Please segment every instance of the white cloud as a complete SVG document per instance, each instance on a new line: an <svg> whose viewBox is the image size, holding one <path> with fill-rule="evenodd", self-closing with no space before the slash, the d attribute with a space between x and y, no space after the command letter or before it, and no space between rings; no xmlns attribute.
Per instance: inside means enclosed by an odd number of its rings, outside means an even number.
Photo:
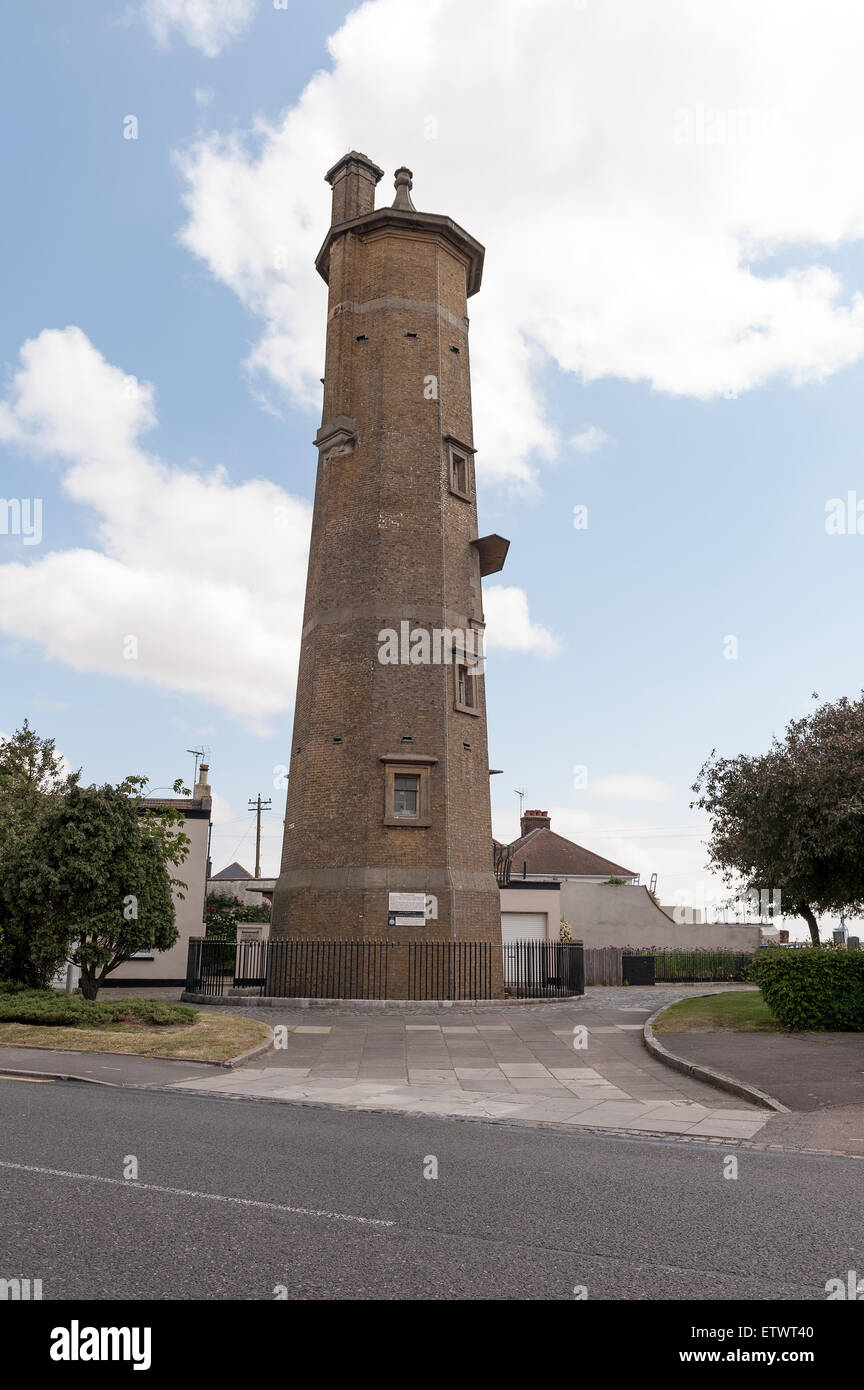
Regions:
<svg viewBox="0 0 864 1390"><path fill-rule="evenodd" d="M295 691L311 512L309 506L265 479L232 484L224 470L198 471L169 467L144 451L140 440L156 423L154 388L108 363L78 327L45 331L24 345L7 400L0 402L0 443L64 462L63 487L68 496L97 515L100 549L55 550L29 563L0 564L0 632L40 644L47 655L82 671L98 671L197 696L232 713L255 731L266 731L269 719L291 707ZM498 587L486 591L492 646L528 651L555 651L552 635L531 623L525 591ZM46 508L45 543L51 545L50 510Z"/></svg>
<svg viewBox="0 0 864 1390"><path fill-rule="evenodd" d="M200 49L207 57L215 57L236 38L246 31L251 23L259 0L145 0L142 14L158 43L167 44L176 32L191 46Z"/></svg>
<svg viewBox="0 0 864 1390"><path fill-rule="evenodd" d="M529 611L527 595L523 589L513 586L494 585L484 589L483 601L486 624L486 646L489 650L504 649L551 655L558 650L559 645L555 637L547 629L532 622Z"/></svg>
<svg viewBox="0 0 864 1390"><path fill-rule="evenodd" d="M25 344L7 402L0 404L0 441L37 455L57 456L64 461L63 487L72 499L97 514L100 549L56 550L28 564L0 565L0 631L39 643L49 656L82 671L99 671L198 696L231 712L252 728L264 730L270 717L290 708L294 696L310 517L310 507L267 480L233 485L223 470L193 472L166 466L143 450L139 439L155 425L154 390L108 363L78 328L45 331ZM137 640L138 658L127 660L128 636ZM51 544L50 522L46 519L45 543Z"/></svg>
<svg viewBox="0 0 864 1390"><path fill-rule="evenodd" d="M193 93L194 99L197 105L202 108L208 106L212 100L215 94L213 88L202 88L196 87Z"/></svg>
<svg viewBox="0 0 864 1390"><path fill-rule="evenodd" d="M680 795L679 790L670 784L657 778L635 774L613 774L588 783L587 789L589 793L602 799L642 803L667 803L675 801Z"/></svg>
<svg viewBox="0 0 864 1390"><path fill-rule="evenodd" d="M704 843L707 833L680 803L667 816L677 824L662 824L625 813L621 816L584 807L552 805L549 810L553 831L624 868L640 875L641 883L648 886L652 873L658 872L658 893L662 903L671 906L686 902L701 907L723 903L730 894L720 876L706 869L707 854ZM511 842L518 833L518 814L512 805L493 808L493 833L502 841ZM528 794L532 805L547 807L545 797L535 789Z"/></svg>
<svg viewBox="0 0 864 1390"><path fill-rule="evenodd" d="M570 437L569 446L577 453L583 455L589 455L598 451L609 439L607 433L599 427L589 424Z"/></svg>
<svg viewBox="0 0 864 1390"><path fill-rule="evenodd" d="M537 371L550 360L582 382L613 376L694 398L739 393L778 377L797 382L821 379L864 353L864 302L834 271L818 264L820 253L864 235L864 184L856 177L864 104L858 57L864 41L864 9L845 0L762 0L756 21L751 0L693 6L692 0L656 0L650 7L614 0L584 8L563 0L374 0L353 12L330 42L333 70L315 74L294 106L279 117L199 144L185 159L189 215L183 239L265 324L250 364L302 402L317 402L323 350L324 297L311 263L325 232L330 208L322 174L346 149L361 148L389 170L406 161L414 170L416 206L449 214L489 246L484 289L472 306L473 367L479 465L486 477L530 487L538 459L554 457L559 442L546 417ZM773 252L793 253L796 269L775 270ZM392 201L389 178L379 191L379 203Z"/></svg>

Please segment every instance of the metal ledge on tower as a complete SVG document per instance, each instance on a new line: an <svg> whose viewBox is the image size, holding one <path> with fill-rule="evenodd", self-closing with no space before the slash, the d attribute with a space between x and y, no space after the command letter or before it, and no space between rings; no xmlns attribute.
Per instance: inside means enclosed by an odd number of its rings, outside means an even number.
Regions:
<svg viewBox="0 0 864 1390"><path fill-rule="evenodd" d="M480 575L484 576L498 572L503 568L510 545L510 541L494 533L482 538L475 538L471 543L477 550L480 561Z"/></svg>

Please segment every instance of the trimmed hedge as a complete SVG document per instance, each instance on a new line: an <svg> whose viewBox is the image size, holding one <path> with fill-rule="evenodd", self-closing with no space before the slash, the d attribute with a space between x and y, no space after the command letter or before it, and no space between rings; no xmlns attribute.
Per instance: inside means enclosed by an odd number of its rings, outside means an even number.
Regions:
<svg viewBox="0 0 864 1390"><path fill-rule="evenodd" d="M162 1026L190 1024L195 1020L196 1012L193 1008L152 999L123 999L107 1002L85 1000L81 995L68 995L48 990L23 989L12 992L0 991L0 1022L14 1022L41 1026L108 1027L122 1023Z"/></svg>
<svg viewBox="0 0 864 1390"><path fill-rule="evenodd" d="M759 953L751 966L750 979L759 986L766 1003L782 1026L794 1030L831 1031L864 1031L864 952L831 947L813 948L770 948Z"/></svg>

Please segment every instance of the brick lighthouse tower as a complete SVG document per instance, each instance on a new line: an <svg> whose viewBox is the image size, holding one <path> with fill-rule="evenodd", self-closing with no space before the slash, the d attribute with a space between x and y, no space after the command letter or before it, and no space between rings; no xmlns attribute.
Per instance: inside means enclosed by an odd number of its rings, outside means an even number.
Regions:
<svg viewBox="0 0 864 1390"><path fill-rule="evenodd" d="M508 541L478 536L466 302L480 287L484 247L448 217L415 210L410 170L398 169L393 207L374 209L375 189L384 172L364 155L351 151L325 175L332 188L332 221L315 265L330 288L322 423L315 440L318 464L280 877L275 892L271 937L299 940L359 939L501 941L499 894L493 868L483 661L481 576L501 569Z"/></svg>

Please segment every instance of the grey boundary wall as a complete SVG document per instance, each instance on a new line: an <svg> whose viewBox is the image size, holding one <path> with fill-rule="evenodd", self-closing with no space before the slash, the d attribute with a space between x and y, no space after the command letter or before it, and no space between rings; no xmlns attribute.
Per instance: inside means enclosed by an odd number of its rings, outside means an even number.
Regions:
<svg viewBox="0 0 864 1390"><path fill-rule="evenodd" d="M586 949L606 947L704 949L752 952L760 945L760 927L754 924L678 923L654 902L645 886L589 883L570 880L561 883L561 916L568 920L574 940L581 940Z"/></svg>

